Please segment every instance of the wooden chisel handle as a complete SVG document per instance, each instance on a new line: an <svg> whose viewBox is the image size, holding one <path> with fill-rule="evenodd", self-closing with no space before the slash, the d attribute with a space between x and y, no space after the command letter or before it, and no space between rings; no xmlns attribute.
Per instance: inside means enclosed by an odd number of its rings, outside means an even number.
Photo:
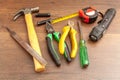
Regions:
<svg viewBox="0 0 120 80"><path fill-rule="evenodd" d="M32 17L31 13L27 13L29 14L25 14L25 18L27 27L29 40L30 44L34 50L38 53L39 53L40 56L42 56L39 44L36 32L35 31L32 19ZM45 66L41 64L34 58L32 59L34 59L35 71L37 72L44 71L45 70Z"/></svg>

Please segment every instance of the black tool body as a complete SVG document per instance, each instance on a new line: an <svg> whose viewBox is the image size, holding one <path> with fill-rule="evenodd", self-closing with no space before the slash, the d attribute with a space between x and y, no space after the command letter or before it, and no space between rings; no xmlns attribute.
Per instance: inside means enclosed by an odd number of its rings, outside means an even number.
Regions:
<svg viewBox="0 0 120 80"><path fill-rule="evenodd" d="M50 17L52 15L49 13L38 13L34 16L37 17Z"/></svg>
<svg viewBox="0 0 120 80"><path fill-rule="evenodd" d="M109 26L116 13L116 10L113 8L109 8L106 12L103 18L98 24L98 26L94 27L90 33L89 36L90 40L94 41L98 41L101 37L102 39L103 34Z"/></svg>

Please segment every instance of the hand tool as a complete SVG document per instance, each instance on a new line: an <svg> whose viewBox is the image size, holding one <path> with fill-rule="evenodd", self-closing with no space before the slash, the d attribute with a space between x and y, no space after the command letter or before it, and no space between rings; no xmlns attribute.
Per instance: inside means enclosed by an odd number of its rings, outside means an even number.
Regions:
<svg viewBox="0 0 120 80"><path fill-rule="evenodd" d="M116 10L113 8L109 8L106 12L102 20L100 21L99 22L97 26L93 28L89 35L90 40L95 41L97 41L102 38L103 35L105 31L106 31L114 17L116 13Z"/></svg>
<svg viewBox="0 0 120 80"><path fill-rule="evenodd" d="M37 35L34 28L32 17L31 13L39 12L39 7L34 7L36 8L26 8L19 10L15 16L14 16L13 20L15 20L22 15L25 15L25 19L27 26L29 40L30 44L35 51L39 53L40 56L42 56L39 44L38 40ZM38 72L45 70L45 66L41 64L34 58L33 57L35 67L35 71Z"/></svg>
<svg viewBox="0 0 120 80"><path fill-rule="evenodd" d="M80 34L80 46L79 50L80 52L79 53L81 66L84 68L88 66L89 64L88 54L87 49L85 42L85 40L83 38L83 34L81 29L81 25L80 21L78 21L78 25Z"/></svg>
<svg viewBox="0 0 120 80"><path fill-rule="evenodd" d="M99 13L95 8L91 7L87 7L83 9L82 8L79 12L79 15L82 21L86 23L91 23L95 22L98 16L98 12Z"/></svg>
<svg viewBox="0 0 120 80"><path fill-rule="evenodd" d="M36 16L34 17L50 17L52 15L49 13L38 13L34 15Z"/></svg>
<svg viewBox="0 0 120 80"><path fill-rule="evenodd" d="M51 25L52 24L65 20L78 16L80 17L83 22L87 23L91 23L95 22L98 16L98 12L99 13L95 8L91 7L87 7L85 8L84 8L80 10L78 10L80 11L72 14L71 14L61 17L53 19L49 19L37 22L37 24L38 26L44 24L49 21L50 23L51 21Z"/></svg>
<svg viewBox="0 0 120 80"><path fill-rule="evenodd" d="M37 60L43 65L46 65L47 64L46 60L42 57L32 48L31 47L29 44L22 40L22 38L17 34L15 33L17 32L12 31L10 28L6 27L5 27L8 31L9 32L11 37L22 47L24 48L22 49L24 49L32 56Z"/></svg>
<svg viewBox="0 0 120 80"><path fill-rule="evenodd" d="M74 28L73 30L74 22L70 21L68 21L68 25L63 28L62 32L63 32L60 39L59 44L59 50L60 54L63 54L65 52L64 43L66 38L69 32L72 48L71 53L70 54L71 58L75 58L77 53L77 48L78 48L77 44L76 35L77 32Z"/></svg>
<svg viewBox="0 0 120 80"><path fill-rule="evenodd" d="M60 39L60 33L59 32L55 32L52 26L49 22L46 22L46 29L47 33L48 33L46 38L48 47L48 49L52 58L57 66L60 66L61 64L59 56L55 49L53 45L52 39L54 38L58 43ZM70 62L71 62L71 59L69 54L69 50L67 46L66 45L65 43L64 48L66 49L65 52L65 56L67 61Z"/></svg>

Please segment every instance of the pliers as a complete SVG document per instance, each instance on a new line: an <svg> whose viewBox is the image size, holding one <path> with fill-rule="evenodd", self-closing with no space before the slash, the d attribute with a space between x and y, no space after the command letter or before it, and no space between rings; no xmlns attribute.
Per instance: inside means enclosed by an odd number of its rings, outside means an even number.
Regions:
<svg viewBox="0 0 120 80"><path fill-rule="evenodd" d="M59 32L55 32L52 26L49 22L46 22L46 30L48 34L47 34L46 38L48 49L52 58L56 65L56 66L60 66L61 65L60 58L58 54L53 45L53 41L52 43L53 37L59 44L60 37L60 33ZM64 41L64 46L65 50L64 55L67 61L70 62L71 62L71 60L69 52L70 52L68 47L66 43Z"/></svg>
<svg viewBox="0 0 120 80"><path fill-rule="evenodd" d="M68 34L70 35L70 39L72 47L71 46L72 50L71 48L71 53L70 54L71 58L75 58L76 56L78 47L77 43L76 36L77 31L73 28L74 24L74 22L70 21L68 21L68 25L63 28L62 32L63 32L60 39L59 44L59 50L60 54L63 54L65 52L64 45L65 40Z"/></svg>

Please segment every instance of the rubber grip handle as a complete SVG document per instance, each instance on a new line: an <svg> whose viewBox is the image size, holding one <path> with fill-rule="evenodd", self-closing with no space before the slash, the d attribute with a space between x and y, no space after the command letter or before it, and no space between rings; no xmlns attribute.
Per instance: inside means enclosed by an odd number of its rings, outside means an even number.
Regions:
<svg viewBox="0 0 120 80"><path fill-rule="evenodd" d="M64 57L65 57L67 62L71 62L72 60L70 56L70 51L68 46L66 42L64 42L64 49L65 47ZM62 35L58 32L54 32L53 35L56 41L59 43L60 39L60 35Z"/></svg>
<svg viewBox="0 0 120 80"><path fill-rule="evenodd" d="M75 58L77 53L78 45L77 44L76 35L77 31L75 29L71 28L70 33L69 31L71 43L72 47L71 54L71 58Z"/></svg>
<svg viewBox="0 0 120 80"><path fill-rule="evenodd" d="M70 27L69 26L65 26L63 29L63 34L61 36L59 43L59 50L60 54L64 54L65 50L64 45L65 40L70 30Z"/></svg>
<svg viewBox="0 0 120 80"><path fill-rule="evenodd" d="M34 16L37 17L50 17L52 15L49 13L38 13Z"/></svg>
<svg viewBox="0 0 120 80"><path fill-rule="evenodd" d="M72 60L70 56L70 51L68 46L66 42L65 43L65 47L64 45L65 50L64 55L67 61L67 62L71 62Z"/></svg>
<svg viewBox="0 0 120 80"><path fill-rule="evenodd" d="M80 54L79 52L80 56L80 62L82 67L84 68L88 66L89 65L89 61L88 56L87 47L85 46L85 42L86 41L82 40L80 42Z"/></svg>
<svg viewBox="0 0 120 80"><path fill-rule="evenodd" d="M60 59L58 55L53 46L52 39L52 34L48 34L46 38L47 42L48 49L52 58L56 65L57 66L59 67L61 64Z"/></svg>
<svg viewBox="0 0 120 80"><path fill-rule="evenodd" d="M37 52L38 52L40 56L42 56L39 44L36 32L35 31L32 19L32 15L29 13L27 14L25 14L25 19L27 27L28 32L28 36L31 47ZM45 70L45 66L41 65L35 58L33 58L35 67L35 71L37 72L44 71Z"/></svg>

